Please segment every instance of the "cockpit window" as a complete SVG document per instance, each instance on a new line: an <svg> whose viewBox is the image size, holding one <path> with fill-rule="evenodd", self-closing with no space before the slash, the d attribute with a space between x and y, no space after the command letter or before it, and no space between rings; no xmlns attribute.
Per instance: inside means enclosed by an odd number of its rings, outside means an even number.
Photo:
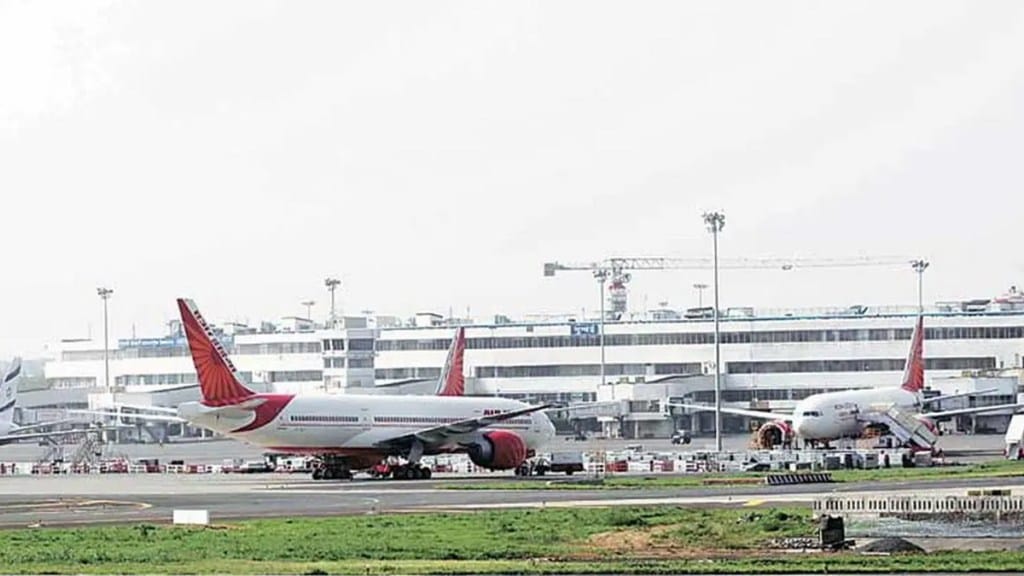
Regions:
<svg viewBox="0 0 1024 576"><path fill-rule="evenodd" d="M821 413L818 411L805 411L800 415L803 417L820 417Z"/></svg>

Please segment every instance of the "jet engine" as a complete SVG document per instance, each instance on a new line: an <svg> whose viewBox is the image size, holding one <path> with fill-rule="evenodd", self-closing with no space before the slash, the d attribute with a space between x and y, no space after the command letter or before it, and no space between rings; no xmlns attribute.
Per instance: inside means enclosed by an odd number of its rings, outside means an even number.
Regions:
<svg viewBox="0 0 1024 576"><path fill-rule="evenodd" d="M514 469L527 459L528 451L524 440L518 435L513 432L501 430L495 430L485 433L475 441L467 446L467 451L470 459L475 465L494 470Z"/></svg>
<svg viewBox="0 0 1024 576"><path fill-rule="evenodd" d="M787 445L791 443L794 436L792 428L789 423L781 420L767 422L760 426L754 434L753 442L754 448L761 449L771 449L781 445Z"/></svg>
<svg viewBox="0 0 1024 576"><path fill-rule="evenodd" d="M927 417L927 414L919 414L916 419L926 426L931 432L937 436L941 436L941 431L935 421Z"/></svg>

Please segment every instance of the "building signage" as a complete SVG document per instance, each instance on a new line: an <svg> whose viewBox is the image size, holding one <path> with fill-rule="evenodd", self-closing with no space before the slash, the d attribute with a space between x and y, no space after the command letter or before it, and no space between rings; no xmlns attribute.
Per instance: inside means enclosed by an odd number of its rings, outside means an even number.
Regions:
<svg viewBox="0 0 1024 576"><path fill-rule="evenodd" d="M570 327L572 336L597 336L599 333L597 323L573 323Z"/></svg>
<svg viewBox="0 0 1024 576"><path fill-rule="evenodd" d="M125 339L118 339L118 348L153 348L183 346L185 343L185 339L180 337L164 337L162 338L147 338Z"/></svg>

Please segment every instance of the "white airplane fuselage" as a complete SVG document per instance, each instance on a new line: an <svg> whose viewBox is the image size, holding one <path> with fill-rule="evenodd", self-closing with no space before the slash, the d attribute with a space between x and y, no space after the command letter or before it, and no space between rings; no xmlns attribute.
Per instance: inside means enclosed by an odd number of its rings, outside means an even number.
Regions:
<svg viewBox="0 0 1024 576"><path fill-rule="evenodd" d="M903 410L919 412L920 402L918 395L900 387L887 387L883 388L830 392L813 395L797 403L793 411L792 422L794 434L806 440L826 441L847 437L860 437L867 426L862 420L858 420L858 414L893 406Z"/></svg>
<svg viewBox="0 0 1024 576"><path fill-rule="evenodd" d="M451 397L429 396L361 395L352 394L320 395L261 394L256 397L264 401L255 411L210 407L198 402L183 403L178 410L180 417L223 434L276 452L322 454L373 454L377 449L377 443L403 435L446 424L508 411L524 409L531 405L513 400L494 397ZM459 442L471 440L494 430L507 430L521 436L527 448L535 451L555 437L555 428L543 412L532 412L454 438L443 447L432 447L427 453L457 450Z"/></svg>

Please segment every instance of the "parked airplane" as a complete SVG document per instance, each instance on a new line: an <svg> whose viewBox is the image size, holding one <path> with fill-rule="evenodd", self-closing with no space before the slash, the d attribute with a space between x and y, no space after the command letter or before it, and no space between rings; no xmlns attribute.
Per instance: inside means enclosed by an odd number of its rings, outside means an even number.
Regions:
<svg viewBox="0 0 1024 576"><path fill-rule="evenodd" d="M20 426L14 423L14 414L17 403L18 385L22 375L21 359L15 357L6 371L0 384L0 445L8 444L24 440L48 438L54 438L76 434L82 434L84 430L38 432L31 432L66 423L66 420L43 422L24 426Z"/></svg>
<svg viewBox="0 0 1024 576"><path fill-rule="evenodd" d="M774 437L774 443L783 443L796 436L812 444L823 443L842 438L859 438L870 428L879 424L878 414L894 407L898 411L905 413L921 422L934 432L936 428L935 421L956 416L1020 408L1024 403L1016 403L932 412L922 411L929 405L954 398L985 393L992 390L985 390L923 398L924 378L923 341L924 337L923 317L919 317L911 338L911 346L901 385L897 387L885 387L814 394L796 403L792 414L722 407L721 412L770 421L758 433L767 432ZM669 403L669 405L701 411L715 411L715 407L701 404Z"/></svg>
<svg viewBox="0 0 1024 576"><path fill-rule="evenodd" d="M278 453L317 455L324 462L314 473L314 479L347 478L354 471L370 468L389 456L403 457L410 463L395 470L396 478L429 478L430 470L418 464L423 455L463 452L479 467L501 470L514 469L554 437L555 428L542 412L547 405L534 406L508 399L489 397L360 395L320 395L256 393L245 387L227 354L192 301L179 298L178 306L200 384L202 401L180 404L177 414L191 423Z"/></svg>

